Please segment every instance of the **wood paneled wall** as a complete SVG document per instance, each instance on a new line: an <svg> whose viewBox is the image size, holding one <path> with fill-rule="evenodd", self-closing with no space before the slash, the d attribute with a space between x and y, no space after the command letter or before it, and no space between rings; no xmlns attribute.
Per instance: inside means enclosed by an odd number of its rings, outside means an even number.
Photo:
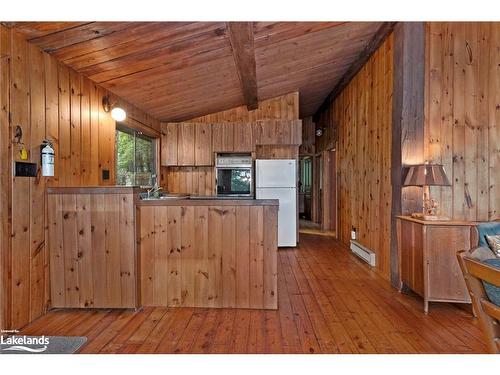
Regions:
<svg viewBox="0 0 500 375"><path fill-rule="evenodd" d="M224 111L211 114L189 120L186 122L207 122L211 123L224 122L249 122L261 120L271 119L294 120L299 119L299 92L294 92L289 94L265 100L259 102L258 109L249 111L245 105Z"/></svg>
<svg viewBox="0 0 500 375"><path fill-rule="evenodd" d="M499 220L500 214L500 23L477 23L427 23L426 86L426 108L424 144L425 157L428 161L442 163L453 186L431 189L431 195L440 201L443 213L454 219L480 221ZM471 199L471 205L467 205L467 194Z"/></svg>
<svg viewBox="0 0 500 375"><path fill-rule="evenodd" d="M215 184L214 167L210 166L211 167L166 167L163 172L165 175L163 176L162 187L170 193L176 194L179 193L185 193L194 195L207 196L215 195Z"/></svg>
<svg viewBox="0 0 500 375"><path fill-rule="evenodd" d="M8 308L10 299L10 289L1 287L10 283L9 271L10 272L10 238L10 223L11 187L11 176L6 172L10 167L10 139L9 118L9 95L10 73L10 40L6 29L0 27L0 327L7 327L6 323L10 317L10 312Z"/></svg>
<svg viewBox="0 0 500 375"><path fill-rule="evenodd" d="M377 257L377 269L384 277L389 278L390 270L391 189L391 141L393 56L392 52L393 38L391 34L337 98L328 110L321 115L317 127L322 127L325 131L322 137L326 139L315 143L317 152L336 145L330 141L337 139L336 153L337 157L339 204L338 229L338 238L345 244L349 244L351 227L355 227L358 234L358 241L374 251Z"/></svg>
<svg viewBox="0 0 500 375"><path fill-rule="evenodd" d="M302 143L299 150L300 155L315 155L315 143L316 139L315 130L315 124L311 115L302 120Z"/></svg>
<svg viewBox="0 0 500 375"><path fill-rule="evenodd" d="M108 92L27 42L18 34L0 25L1 41L1 105L2 109L0 151L2 167L0 171L2 216L2 244L0 256L3 262L3 327L19 328L33 320L46 310L48 302L48 256L45 244L46 209L45 186L89 186L114 184L114 154L115 126L110 116L102 110L102 99ZM22 127L24 145L28 149L29 161L40 164L40 145L45 137L53 138L56 153L54 178L12 178L12 161L20 160L18 145L11 143L13 131L18 124ZM110 93L111 100L123 106L132 122L140 123L156 132L160 130L160 122ZM109 169L111 177L108 181L102 179L102 169Z"/></svg>

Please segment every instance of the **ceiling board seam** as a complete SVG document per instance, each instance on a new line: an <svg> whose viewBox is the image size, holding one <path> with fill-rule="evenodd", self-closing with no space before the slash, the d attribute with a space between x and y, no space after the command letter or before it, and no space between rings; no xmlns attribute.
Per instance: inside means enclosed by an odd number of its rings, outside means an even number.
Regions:
<svg viewBox="0 0 500 375"><path fill-rule="evenodd" d="M139 57L142 55L146 55L156 51L179 43L188 41L191 39L199 38L201 36L205 34L209 34L213 33L219 28L206 32L202 32L197 34L187 36L184 38L178 39L174 41L166 42L162 44L155 48L144 51L139 52L135 52L125 55L108 60L104 62L94 64L86 66L83 70L87 70L102 64L113 62L115 62L121 59L124 59L132 57ZM95 74L100 74L104 72L110 71L112 69L108 69Z"/></svg>
<svg viewBox="0 0 500 375"><path fill-rule="evenodd" d="M173 62L169 62L164 64L148 68L123 75L99 82L99 84L103 84L105 83L110 84L109 82L127 77L137 74L143 73L151 70L160 69L165 67L172 63ZM222 47L207 52L207 51L200 52L188 57L191 58L201 54L215 51L219 51L224 49L227 47ZM211 62L227 58L227 56L223 56L213 60ZM183 69L176 69L171 72L182 70Z"/></svg>
<svg viewBox="0 0 500 375"><path fill-rule="evenodd" d="M139 25L135 25L125 29L119 30L115 32L108 34L100 36L100 37L85 41L78 42L74 44L60 48L54 52L58 52L63 49L69 47L79 44L87 43L94 40L110 36L116 33L120 33L147 26L148 22L139 22ZM137 34L137 37L128 41L122 43L118 43L114 45L92 50L91 52L87 52L80 55L75 55L65 59L62 61L65 61L73 59L78 58L98 52L101 52L105 50L119 46L123 44L138 40L143 36ZM155 22L151 22L154 24Z"/></svg>
<svg viewBox="0 0 500 375"><path fill-rule="evenodd" d="M45 38L53 35L66 32L73 29L79 28L95 23L95 21L91 21L93 22L88 22L78 25L73 26L66 28L50 33L35 37L35 38L25 39L28 41L36 44L36 40L39 39ZM46 51L41 50L45 53ZM18 32L21 33L22 35L22 32ZM15 26L14 29L15 31Z"/></svg>

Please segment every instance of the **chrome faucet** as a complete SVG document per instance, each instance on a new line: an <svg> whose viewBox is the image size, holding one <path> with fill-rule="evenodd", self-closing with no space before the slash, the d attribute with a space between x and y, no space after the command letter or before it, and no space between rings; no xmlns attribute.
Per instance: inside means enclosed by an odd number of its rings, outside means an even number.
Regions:
<svg viewBox="0 0 500 375"><path fill-rule="evenodd" d="M147 190L147 198L151 198L151 195L153 195L157 193L161 190L163 188L157 185L156 185L151 188L152 189Z"/></svg>

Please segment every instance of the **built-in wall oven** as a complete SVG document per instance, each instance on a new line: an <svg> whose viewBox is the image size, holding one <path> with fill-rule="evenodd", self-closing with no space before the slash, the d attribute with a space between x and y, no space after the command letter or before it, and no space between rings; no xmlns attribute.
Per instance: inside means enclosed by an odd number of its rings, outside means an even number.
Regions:
<svg viewBox="0 0 500 375"><path fill-rule="evenodd" d="M217 196L225 197L253 197L253 177L252 158L251 154L225 154L217 154L216 161L216 188Z"/></svg>

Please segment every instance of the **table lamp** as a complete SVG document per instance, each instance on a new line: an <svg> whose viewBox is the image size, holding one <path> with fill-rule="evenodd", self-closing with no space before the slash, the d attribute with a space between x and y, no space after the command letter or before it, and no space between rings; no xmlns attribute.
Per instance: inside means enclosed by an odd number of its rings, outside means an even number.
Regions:
<svg viewBox="0 0 500 375"><path fill-rule="evenodd" d="M411 216L425 220L449 220L448 217L438 215L439 202L435 199L431 199L429 193L429 186L449 186L451 185L446 175L443 165L439 164L419 164L410 166L403 185L406 186L420 186L424 188L423 213L412 213Z"/></svg>

